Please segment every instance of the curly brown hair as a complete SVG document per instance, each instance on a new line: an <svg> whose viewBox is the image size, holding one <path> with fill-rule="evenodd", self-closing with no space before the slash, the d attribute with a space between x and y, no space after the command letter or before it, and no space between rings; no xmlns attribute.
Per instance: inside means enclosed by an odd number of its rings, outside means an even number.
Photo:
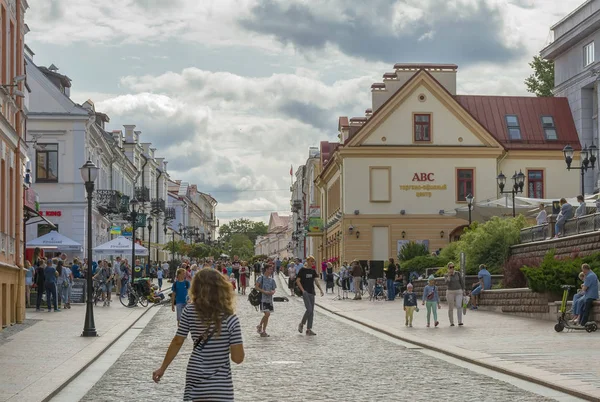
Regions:
<svg viewBox="0 0 600 402"><path fill-rule="evenodd" d="M189 295L201 322L206 326L214 325L216 335L219 336L221 332L221 322L223 318L234 314L234 293L230 282L218 271L211 268L201 268L193 278Z"/></svg>

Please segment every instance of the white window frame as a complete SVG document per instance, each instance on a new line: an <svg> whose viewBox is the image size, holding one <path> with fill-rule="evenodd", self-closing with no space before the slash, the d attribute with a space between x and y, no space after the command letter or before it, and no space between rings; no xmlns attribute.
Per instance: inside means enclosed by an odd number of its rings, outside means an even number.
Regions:
<svg viewBox="0 0 600 402"><path fill-rule="evenodd" d="M591 42L583 46L583 62L585 68L595 62L595 50L594 41Z"/></svg>

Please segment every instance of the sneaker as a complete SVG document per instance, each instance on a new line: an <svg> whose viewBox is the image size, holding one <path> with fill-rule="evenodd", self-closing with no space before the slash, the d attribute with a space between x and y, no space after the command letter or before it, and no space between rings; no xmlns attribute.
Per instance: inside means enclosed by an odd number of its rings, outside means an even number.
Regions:
<svg viewBox="0 0 600 402"><path fill-rule="evenodd" d="M103 307L107 305L107 304L106 300L104 303L103 301Z"/></svg>
<svg viewBox="0 0 600 402"><path fill-rule="evenodd" d="M426 327L430 327L430 326L429 322L426 326Z"/></svg>
<svg viewBox="0 0 600 402"><path fill-rule="evenodd" d="M257 333L261 334L263 333L262 328L259 324L256 328L257 332Z"/></svg>
<svg viewBox="0 0 600 402"><path fill-rule="evenodd" d="M271 335L269 335L265 332L261 332L260 335L260 337L268 337Z"/></svg>
<svg viewBox="0 0 600 402"><path fill-rule="evenodd" d="M478 310L478 307L477 306L473 306L472 305L471 310Z"/></svg>
<svg viewBox="0 0 600 402"><path fill-rule="evenodd" d="M461 326L465 325L462 323L457 324L460 326Z"/></svg>
<svg viewBox="0 0 600 402"><path fill-rule="evenodd" d="M298 332L301 333L303 332L303 325L301 322L298 326Z"/></svg>
<svg viewBox="0 0 600 402"><path fill-rule="evenodd" d="M55 309L54 312L59 312L62 310L60 309Z"/></svg>
<svg viewBox="0 0 600 402"><path fill-rule="evenodd" d="M435 325L436 328L439 324L439 323L437 320L434 325Z"/></svg>
<svg viewBox="0 0 600 402"><path fill-rule="evenodd" d="M412 328L414 326L411 324L409 324L409 327Z"/></svg>
<svg viewBox="0 0 600 402"><path fill-rule="evenodd" d="M407 321L405 324L405 326L408 326L409 325Z"/></svg>
<svg viewBox="0 0 600 402"><path fill-rule="evenodd" d="M314 336L317 334L315 333L310 329L307 329L306 331L306 335L309 336Z"/></svg>
<svg viewBox="0 0 600 402"><path fill-rule="evenodd" d="M451 323L450 326L453 327L456 325L453 323Z"/></svg>
<svg viewBox="0 0 600 402"><path fill-rule="evenodd" d="M48 312L52 312L52 310L50 309L48 309Z"/></svg>

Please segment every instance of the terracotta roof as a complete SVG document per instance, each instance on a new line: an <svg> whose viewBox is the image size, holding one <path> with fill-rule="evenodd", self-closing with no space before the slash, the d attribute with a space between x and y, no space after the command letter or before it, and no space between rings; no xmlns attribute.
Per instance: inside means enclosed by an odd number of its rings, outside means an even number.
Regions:
<svg viewBox="0 0 600 402"><path fill-rule="evenodd" d="M340 116L338 120L338 131L339 131L343 128L347 128L349 125L349 121L347 116Z"/></svg>
<svg viewBox="0 0 600 402"><path fill-rule="evenodd" d="M521 97L499 96L473 96L459 95L454 98L507 149L551 149L562 150L566 144L570 144L575 150L581 149L581 147L575 125L567 99L560 97ZM516 115L520 126L521 140L509 140L506 115ZM557 140L548 140L545 135L541 120L542 116L553 116L557 134Z"/></svg>
<svg viewBox="0 0 600 402"><path fill-rule="evenodd" d="M321 141L320 146L320 151L321 163L324 169L331 159L331 157L340 145L339 143L333 143L326 141Z"/></svg>
<svg viewBox="0 0 600 402"><path fill-rule="evenodd" d="M271 213L271 219L273 224L273 228L287 228L291 220L291 216L279 216L278 213L274 212L275 213Z"/></svg>

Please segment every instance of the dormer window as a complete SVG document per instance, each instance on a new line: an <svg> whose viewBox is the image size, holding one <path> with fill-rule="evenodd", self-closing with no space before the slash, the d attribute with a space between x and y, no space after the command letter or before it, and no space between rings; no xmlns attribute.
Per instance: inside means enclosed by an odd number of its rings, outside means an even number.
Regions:
<svg viewBox="0 0 600 402"><path fill-rule="evenodd" d="M509 140L521 140L521 133L518 118L516 115L506 115L505 117L509 136Z"/></svg>
<svg viewBox="0 0 600 402"><path fill-rule="evenodd" d="M414 113L413 116L413 138L415 143L431 142L431 113Z"/></svg>
<svg viewBox="0 0 600 402"><path fill-rule="evenodd" d="M592 41L583 47L583 57L584 67L586 67L593 63L595 60L595 53L594 42Z"/></svg>
<svg viewBox="0 0 600 402"><path fill-rule="evenodd" d="M554 120L552 116L542 116L541 121L542 119L542 124L544 131L546 140L557 140L557 133Z"/></svg>

